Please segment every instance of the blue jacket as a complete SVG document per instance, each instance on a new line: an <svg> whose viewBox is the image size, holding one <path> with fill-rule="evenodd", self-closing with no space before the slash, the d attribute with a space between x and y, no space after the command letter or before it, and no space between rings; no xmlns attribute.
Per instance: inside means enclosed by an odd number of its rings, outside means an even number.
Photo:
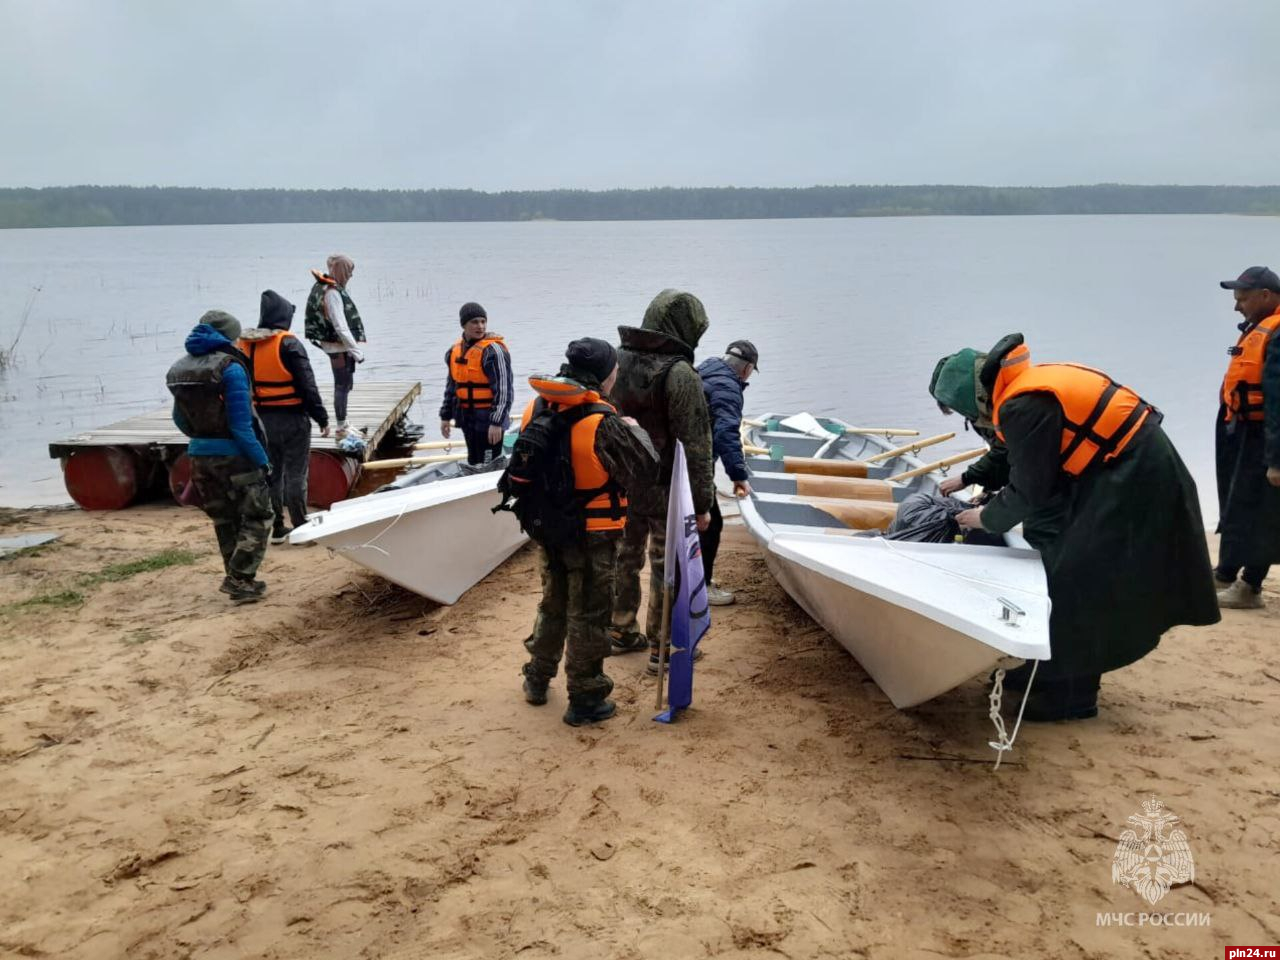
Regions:
<svg viewBox="0 0 1280 960"><path fill-rule="evenodd" d="M713 440L713 456L720 459L730 479L736 482L748 480L749 476L745 463L740 433L746 385L723 359L716 357L706 360L696 368L701 378L711 420Z"/></svg>
<svg viewBox="0 0 1280 960"><path fill-rule="evenodd" d="M232 439L214 438L193 438L188 445L188 454L194 456L243 456L259 467L268 465L269 458L255 432L249 379L241 363L230 363L223 372L224 399L228 425L232 434ZM204 356L232 342L208 324L198 324L186 338L185 347L191 356ZM173 409L173 421L188 437L193 431L176 402Z"/></svg>

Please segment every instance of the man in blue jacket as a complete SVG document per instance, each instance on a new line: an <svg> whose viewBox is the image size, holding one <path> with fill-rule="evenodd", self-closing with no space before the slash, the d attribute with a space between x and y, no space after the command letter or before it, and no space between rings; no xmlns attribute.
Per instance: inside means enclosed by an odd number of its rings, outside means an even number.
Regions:
<svg viewBox="0 0 1280 960"><path fill-rule="evenodd" d="M751 491L740 434L745 392L749 379L757 367L758 353L751 341L737 340L728 346L723 357L707 359L697 368L703 384L712 426L713 456L720 459L738 497L748 496ZM713 498L710 525L700 536L708 602L713 605L728 605L734 602L734 594L712 582L713 568L724 522L717 501Z"/></svg>
<svg viewBox="0 0 1280 960"><path fill-rule="evenodd" d="M192 461L192 480L203 501L203 509L213 522L226 576L220 588L237 604L260 600L266 585L255 577L265 553L273 516L268 485L270 466L265 448L265 433L253 407L247 359L233 344L241 335L241 325L229 312L211 311L205 313L185 341L186 353L167 373L166 382L175 399L172 419L181 431L191 438L187 451Z"/></svg>

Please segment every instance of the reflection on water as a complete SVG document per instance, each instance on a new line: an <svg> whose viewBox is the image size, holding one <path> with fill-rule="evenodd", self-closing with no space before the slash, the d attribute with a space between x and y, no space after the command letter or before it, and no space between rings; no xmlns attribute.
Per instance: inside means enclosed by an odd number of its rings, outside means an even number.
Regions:
<svg viewBox="0 0 1280 960"><path fill-rule="evenodd" d="M66 501L57 463L47 457L48 441L168 403L162 377L196 318L209 308L227 309L252 326L261 290L271 287L298 304L297 333L312 268L339 249L358 264L351 288L372 340L356 380L420 378L426 395L415 413L435 436L446 349L458 335L457 306L478 299L512 349L523 403L530 395L524 377L557 367L566 341L587 334L616 340L616 325L638 323L649 298L665 286L688 288L705 301L713 323L698 358L718 353L732 339L751 338L761 350L761 370L748 391L748 411L807 409L872 426L917 426L927 433L961 432L937 457L976 445L955 418L943 418L925 392L937 356L965 345L986 348L1007 331L1022 330L1039 360L1069 360L1101 367L1164 410L1166 427L1197 478L1208 517L1213 516L1212 425L1216 392L1235 333L1231 297L1216 284L1251 264L1280 260L1280 222L1273 218L1140 216L575 223L255 225L0 231L0 346L11 343L31 302L13 368L0 373L0 425L8 445L0 464L0 505ZM327 400L332 378L320 352L311 352Z"/></svg>

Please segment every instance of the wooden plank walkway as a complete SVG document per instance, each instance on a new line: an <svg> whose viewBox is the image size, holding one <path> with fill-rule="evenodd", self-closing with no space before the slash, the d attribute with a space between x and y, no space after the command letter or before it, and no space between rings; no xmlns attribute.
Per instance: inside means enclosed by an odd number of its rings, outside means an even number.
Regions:
<svg viewBox="0 0 1280 960"><path fill-rule="evenodd" d="M159 453L172 453L174 457L186 449L188 438L179 431L172 421L170 406L51 443L48 448L51 458L61 458L88 447L122 446L147 448ZM364 459L368 459L399 418L406 414L422 390L419 381L393 381L389 382L357 382L348 403L348 422L353 430L367 429ZM312 450L338 451L335 437L323 438L312 424ZM325 394L326 401L331 401L331 395Z"/></svg>

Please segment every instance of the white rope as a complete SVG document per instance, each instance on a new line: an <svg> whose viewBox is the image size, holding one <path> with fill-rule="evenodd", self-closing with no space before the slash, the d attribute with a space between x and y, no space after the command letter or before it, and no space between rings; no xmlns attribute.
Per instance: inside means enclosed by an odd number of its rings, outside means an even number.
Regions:
<svg viewBox="0 0 1280 960"><path fill-rule="evenodd" d="M362 544L357 544L334 547L335 552L344 552L363 549L373 549L389 557L390 553L386 550L376 545L376 541L390 531L402 519L408 504L403 503L399 512L386 526L366 542Z"/></svg>
<svg viewBox="0 0 1280 960"><path fill-rule="evenodd" d="M994 681L989 697L989 716L996 730L997 740L989 742L989 746L998 752L993 770L998 770L1005 752L1011 751L1017 738L1026 704L1038 667L1039 660L1033 660L1032 669L1025 689L1012 736L1007 734L1001 713L1003 682L1006 672L1003 668L996 668Z"/></svg>

